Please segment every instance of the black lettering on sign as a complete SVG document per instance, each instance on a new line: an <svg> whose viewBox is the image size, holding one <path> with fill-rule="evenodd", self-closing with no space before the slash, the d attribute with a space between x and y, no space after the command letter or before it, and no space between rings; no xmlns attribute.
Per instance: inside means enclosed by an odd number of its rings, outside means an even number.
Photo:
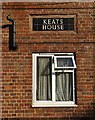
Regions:
<svg viewBox="0 0 95 120"><path fill-rule="evenodd" d="M59 31L70 30L74 30L74 18L33 18L33 31Z"/></svg>

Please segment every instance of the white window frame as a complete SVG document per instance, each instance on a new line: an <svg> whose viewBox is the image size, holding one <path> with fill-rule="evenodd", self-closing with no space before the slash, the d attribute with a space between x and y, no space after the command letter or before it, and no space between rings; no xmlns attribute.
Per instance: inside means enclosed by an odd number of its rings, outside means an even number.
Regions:
<svg viewBox="0 0 95 120"><path fill-rule="evenodd" d="M55 66L53 62L52 65L52 80L53 78L52 83L52 101L48 100L50 101L37 101L36 96L36 88L37 90L36 86L37 74L37 57L50 57L54 58L54 55L57 53L47 53L49 54L45 53L33 53L32 56L32 72L33 70L32 74L33 72L32 77L33 75L32 79L33 77L32 88L32 107L73 107L77 106L75 103L75 80L74 75L75 77L74 69L67 70L63 69L64 70L60 69L62 70L55 70L54 67ZM58 72L72 72L73 74L73 101L56 101L55 98L55 73Z"/></svg>

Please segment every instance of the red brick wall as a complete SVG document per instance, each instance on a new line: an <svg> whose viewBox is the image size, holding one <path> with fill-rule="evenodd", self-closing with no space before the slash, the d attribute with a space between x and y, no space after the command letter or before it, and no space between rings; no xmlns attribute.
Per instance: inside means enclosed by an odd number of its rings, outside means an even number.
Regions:
<svg viewBox="0 0 95 120"><path fill-rule="evenodd" d="M95 18L94 17L95 13L94 8L94 3L23 3L13 3L3 3L2 25L11 24L6 20L6 16L11 13L11 17L15 19L16 23L16 40L19 48L15 51L9 51L8 45L9 35L9 30L7 27L2 29L2 44L3 42L2 48L3 52L2 53L2 67L3 71L2 76L2 118L32 118L30 119L37 118L49 118L53 119L54 118L59 119L57 118L64 119L69 119L73 118L78 119L87 118L92 120L94 116L95 105L94 98L95 97L94 92L95 91L94 86L95 79L94 78L94 59L95 54L94 53L95 49L94 40L94 22ZM76 91L77 103L77 107L71 107L67 108L65 107L59 108L61 107L53 108L31 108L32 102L32 52L75 52L76 56L77 69L76 74ZM31 15L55 15L59 15L57 14L64 15L64 14L71 15L77 15L77 32L62 32L58 31L54 32L34 32L30 30L29 17Z"/></svg>

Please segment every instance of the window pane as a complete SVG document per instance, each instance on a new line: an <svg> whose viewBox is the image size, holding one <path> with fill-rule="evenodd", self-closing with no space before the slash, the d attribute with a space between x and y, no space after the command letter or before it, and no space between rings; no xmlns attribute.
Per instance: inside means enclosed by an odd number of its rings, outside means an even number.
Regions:
<svg viewBox="0 0 95 120"><path fill-rule="evenodd" d="M52 88L51 74L51 58L49 57L45 58L41 57L38 57L37 62L38 63L37 66L37 91L36 89L37 93L36 92L37 96L37 100L43 100L43 101L47 100L51 100L52 98L52 90L51 86Z"/></svg>
<svg viewBox="0 0 95 120"><path fill-rule="evenodd" d="M68 30L68 26L70 25L64 25L64 30Z"/></svg>
<svg viewBox="0 0 95 120"><path fill-rule="evenodd" d="M64 18L64 20L63 20L65 25L68 24L68 19L70 18Z"/></svg>
<svg viewBox="0 0 95 120"><path fill-rule="evenodd" d="M73 101L73 73L58 73L57 71L56 76L56 101Z"/></svg>
<svg viewBox="0 0 95 120"><path fill-rule="evenodd" d="M74 67L73 63L72 58L57 58L57 67Z"/></svg>
<svg viewBox="0 0 95 120"><path fill-rule="evenodd" d="M36 31L59 31L70 30L74 30L74 17L72 18L33 18L33 30ZM46 20L45 21L45 22L42 21ZM70 27L71 26L73 27Z"/></svg>
<svg viewBox="0 0 95 120"><path fill-rule="evenodd" d="M74 18L69 18L68 21L69 24L73 25L74 23Z"/></svg>
<svg viewBox="0 0 95 120"><path fill-rule="evenodd" d="M68 28L69 30L73 30L74 28L74 26L73 25L69 25Z"/></svg>

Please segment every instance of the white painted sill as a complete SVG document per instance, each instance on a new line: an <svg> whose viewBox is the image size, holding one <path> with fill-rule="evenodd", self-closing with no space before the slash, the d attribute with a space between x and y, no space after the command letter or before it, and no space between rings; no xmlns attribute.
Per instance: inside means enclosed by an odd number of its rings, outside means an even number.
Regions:
<svg viewBox="0 0 95 120"><path fill-rule="evenodd" d="M45 102L42 101L38 102L32 103L32 107L77 107L77 105L73 102L46 102L48 101Z"/></svg>

